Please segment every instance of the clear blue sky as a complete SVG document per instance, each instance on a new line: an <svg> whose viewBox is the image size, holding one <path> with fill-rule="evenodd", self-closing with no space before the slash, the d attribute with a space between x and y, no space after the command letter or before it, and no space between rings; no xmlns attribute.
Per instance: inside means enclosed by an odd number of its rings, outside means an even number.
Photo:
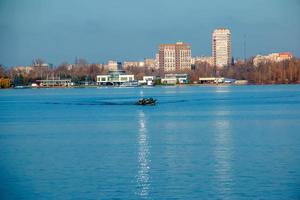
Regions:
<svg viewBox="0 0 300 200"><path fill-rule="evenodd" d="M65 61L73 63L76 56L87 59L90 63L105 62L110 59L115 59L120 61L129 60L141 60L147 57L154 57L160 43L172 43L179 40L192 44L192 55L211 55L211 33L215 28L224 27L231 29L232 35L233 57L243 57L243 38L246 33L247 57L258 54L265 54L273 52L290 51L299 58L300 54L300 0L209 0L205 1L195 0L186 0L182 1L172 0L0 0L0 63L6 66L31 64L33 58L41 58L50 63L59 64Z"/></svg>

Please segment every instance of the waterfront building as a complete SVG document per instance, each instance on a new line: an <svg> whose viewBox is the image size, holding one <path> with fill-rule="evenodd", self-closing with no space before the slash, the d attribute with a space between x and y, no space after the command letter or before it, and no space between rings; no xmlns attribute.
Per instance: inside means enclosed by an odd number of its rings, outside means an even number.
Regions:
<svg viewBox="0 0 300 200"><path fill-rule="evenodd" d="M158 58L159 68L164 70L165 71L191 70L191 46L188 44L182 42L178 42L175 44L161 44L159 48L159 53Z"/></svg>
<svg viewBox="0 0 300 200"><path fill-rule="evenodd" d="M285 60L289 60L293 58L293 56L291 52L283 52L281 53L273 53L266 55L258 55L254 57L253 62L254 66L258 67L257 66L262 63L263 64L270 62L280 62Z"/></svg>
<svg viewBox="0 0 300 200"><path fill-rule="evenodd" d="M46 79L40 80L35 81L37 82L39 87L68 87L73 85L73 82L72 84L71 79L65 79L54 78L50 79Z"/></svg>
<svg viewBox="0 0 300 200"><path fill-rule="evenodd" d="M202 84L214 84L223 83L225 79L222 77L200 77L199 79L199 83Z"/></svg>
<svg viewBox="0 0 300 200"><path fill-rule="evenodd" d="M134 81L134 75L130 75L126 74L124 70L112 70L114 71L109 71L107 75L97 75L97 85L121 85L121 84L126 82L130 82Z"/></svg>
<svg viewBox="0 0 300 200"><path fill-rule="evenodd" d="M183 84L188 84L190 82L189 75L187 74L165 74L165 76L162 80L161 78L161 83L164 84L178 84L176 83Z"/></svg>
<svg viewBox="0 0 300 200"><path fill-rule="evenodd" d="M231 63L232 56L231 55L232 51L231 50L231 33L229 29L221 28L214 30L212 34L212 48L213 62L214 66L218 67L219 68L230 65Z"/></svg>
<svg viewBox="0 0 300 200"><path fill-rule="evenodd" d="M231 79L222 77L200 77L199 80L199 84L231 84L235 82L235 79Z"/></svg>
<svg viewBox="0 0 300 200"><path fill-rule="evenodd" d="M138 83L141 85L146 85L150 86L154 85L155 80L156 80L159 78L155 76L143 76L143 80L139 80Z"/></svg>

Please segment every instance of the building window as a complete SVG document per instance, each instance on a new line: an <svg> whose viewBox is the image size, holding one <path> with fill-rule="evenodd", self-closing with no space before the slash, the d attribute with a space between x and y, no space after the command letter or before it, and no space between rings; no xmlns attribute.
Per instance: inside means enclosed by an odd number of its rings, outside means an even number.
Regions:
<svg viewBox="0 0 300 200"><path fill-rule="evenodd" d="M120 77L121 81L127 81L127 77L121 77L121 79Z"/></svg>

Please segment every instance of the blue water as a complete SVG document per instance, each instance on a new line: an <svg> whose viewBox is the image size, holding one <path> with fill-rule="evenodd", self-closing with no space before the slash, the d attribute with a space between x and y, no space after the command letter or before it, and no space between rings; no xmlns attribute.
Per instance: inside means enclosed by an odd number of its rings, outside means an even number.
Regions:
<svg viewBox="0 0 300 200"><path fill-rule="evenodd" d="M300 85L283 85L279 86L164 87L146 88L51 89L0 90L0 199L248 199L300 199ZM137 106L133 103L141 96L157 98L159 103L155 106Z"/></svg>

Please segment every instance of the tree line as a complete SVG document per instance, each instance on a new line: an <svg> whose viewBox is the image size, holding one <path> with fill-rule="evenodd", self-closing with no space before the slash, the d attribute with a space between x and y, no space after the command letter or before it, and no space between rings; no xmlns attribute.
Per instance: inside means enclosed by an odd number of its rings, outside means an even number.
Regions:
<svg viewBox="0 0 300 200"><path fill-rule="evenodd" d="M147 67L128 67L125 71L129 74L134 74L136 79L141 79L146 75L151 75L163 77L165 73L186 73L190 75L191 82L197 82L200 77L214 77L216 76L230 78L240 80L247 80L252 84L283 84L300 83L300 59L294 58L293 59L280 62L276 62L262 63L255 67L251 58L245 62L238 62L233 65L224 67L219 69L204 62L197 62L193 65L191 70L169 72L165 72L160 69L155 69ZM53 68L45 67L38 63L43 63L40 61L35 63L31 70L27 72L23 70L16 70L16 68L5 68L0 64L0 78L5 79L3 78L9 79L13 85L28 85L35 82L37 80L55 77L71 79L76 85L87 81L92 82L96 82L96 76L99 75L107 74L108 70L101 64L90 64L83 59L80 59L74 64L63 63Z"/></svg>
<svg viewBox="0 0 300 200"><path fill-rule="evenodd" d="M199 77L222 77L234 79L239 80L247 80L251 84L293 84L300 83L300 59L293 59L280 62L274 62L262 63L257 66L252 65L254 60L250 59L245 62L239 62L232 65L221 68L216 68L205 62L197 62L193 65L191 70L169 72L165 72L162 70L156 70L145 68L138 68L134 67L127 69L139 78L141 78L145 75L154 75L163 77L165 73L185 73L189 74L192 83L197 81L198 83Z"/></svg>

